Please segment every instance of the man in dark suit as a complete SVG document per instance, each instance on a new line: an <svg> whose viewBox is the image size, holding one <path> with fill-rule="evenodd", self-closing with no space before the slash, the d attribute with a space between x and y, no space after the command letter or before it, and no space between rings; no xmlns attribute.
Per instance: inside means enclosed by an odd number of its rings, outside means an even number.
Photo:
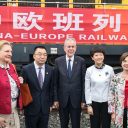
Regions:
<svg viewBox="0 0 128 128"><path fill-rule="evenodd" d="M24 67L23 66L23 71L22 73L25 83L28 83L31 95L32 95L33 100L34 101L24 108L25 116L25 120L26 128L48 128L48 123L50 108L51 105L52 107L53 95L53 90L52 86L53 82L53 68L46 64L45 63L47 59L47 53L45 47L41 46L37 46L34 50L33 59L34 57L34 62Z"/></svg>
<svg viewBox="0 0 128 128"><path fill-rule="evenodd" d="M64 50L66 54L65 56L60 57L55 60L55 65L54 84L54 107L59 108L59 112L61 125L61 128L68 128L69 119L69 115L70 115L72 126L72 128L80 128L80 120L81 106L82 108L85 104L84 95L84 86L85 68L85 62L83 58L74 55L76 51L77 45L76 47L76 42L74 38L68 38L70 39L66 39L64 43Z"/></svg>

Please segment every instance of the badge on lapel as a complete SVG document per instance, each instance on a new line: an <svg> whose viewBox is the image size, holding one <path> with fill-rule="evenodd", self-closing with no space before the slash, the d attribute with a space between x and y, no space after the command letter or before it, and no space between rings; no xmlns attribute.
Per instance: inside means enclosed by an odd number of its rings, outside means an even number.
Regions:
<svg viewBox="0 0 128 128"><path fill-rule="evenodd" d="M77 61L75 61L75 64L77 64Z"/></svg>
<svg viewBox="0 0 128 128"><path fill-rule="evenodd" d="M108 75L110 74L107 72L105 72L106 77Z"/></svg>

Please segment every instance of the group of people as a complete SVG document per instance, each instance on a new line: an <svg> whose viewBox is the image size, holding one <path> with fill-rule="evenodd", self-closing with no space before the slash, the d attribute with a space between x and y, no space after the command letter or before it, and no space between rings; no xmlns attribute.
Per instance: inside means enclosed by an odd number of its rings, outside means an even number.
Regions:
<svg viewBox="0 0 128 128"><path fill-rule="evenodd" d="M25 122L26 128L48 128L49 113L53 109L58 109L60 118L61 128L68 128L69 119L71 119L72 128L80 128L80 122L81 110L87 107L87 112L90 116L90 120L91 128L110 128L112 120L115 124L115 128L127 128L128 120L128 80L128 52L122 53L120 60L123 71L115 75L112 67L104 63L105 52L101 47L93 48L90 52L90 56L94 62L94 64L86 69L86 63L84 59L74 54L76 53L77 47L76 40L73 38L67 38L64 43L64 47L65 55L57 58L55 61L55 65L53 68L46 63L47 59L47 51L45 47L41 45L35 47L33 55L34 62L23 67L22 72L22 77L19 77L13 64L11 59L12 55L12 44L9 42L4 40L0 41L0 75L1 73L0 82L0 128L20 128L20 126L18 114L17 107L21 110L24 109L25 118ZM20 90L20 84L27 83L33 100L31 103L23 107L22 102L22 98Z"/></svg>

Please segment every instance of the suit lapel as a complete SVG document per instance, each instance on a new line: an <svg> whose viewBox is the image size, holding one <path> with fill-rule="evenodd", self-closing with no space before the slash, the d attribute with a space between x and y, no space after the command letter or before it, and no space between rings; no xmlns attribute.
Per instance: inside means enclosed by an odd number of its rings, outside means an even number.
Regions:
<svg viewBox="0 0 128 128"><path fill-rule="evenodd" d="M45 63L45 76L43 86L42 88L44 88L45 85L47 80L48 80L49 70L48 71L48 67Z"/></svg>
<svg viewBox="0 0 128 128"><path fill-rule="evenodd" d="M62 60L62 67L63 71L67 76L68 78L67 69L67 65L66 60L66 56L64 56Z"/></svg>
<svg viewBox="0 0 128 128"><path fill-rule="evenodd" d="M34 62L31 67L31 74L33 78L33 80L34 78L37 84L36 85L40 88L39 82L37 77L36 70L34 64Z"/></svg>
<svg viewBox="0 0 128 128"><path fill-rule="evenodd" d="M76 71L77 66L78 62L76 56L74 56L74 60L72 70L72 72L71 79L73 75Z"/></svg>

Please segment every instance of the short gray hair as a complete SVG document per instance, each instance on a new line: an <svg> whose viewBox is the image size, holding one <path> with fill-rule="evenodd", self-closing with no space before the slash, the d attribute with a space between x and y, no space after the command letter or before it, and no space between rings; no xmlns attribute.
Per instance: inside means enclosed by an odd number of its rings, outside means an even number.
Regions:
<svg viewBox="0 0 128 128"><path fill-rule="evenodd" d="M72 41L76 44L76 42L75 38L69 38L65 39L64 44L65 47L66 43Z"/></svg>

